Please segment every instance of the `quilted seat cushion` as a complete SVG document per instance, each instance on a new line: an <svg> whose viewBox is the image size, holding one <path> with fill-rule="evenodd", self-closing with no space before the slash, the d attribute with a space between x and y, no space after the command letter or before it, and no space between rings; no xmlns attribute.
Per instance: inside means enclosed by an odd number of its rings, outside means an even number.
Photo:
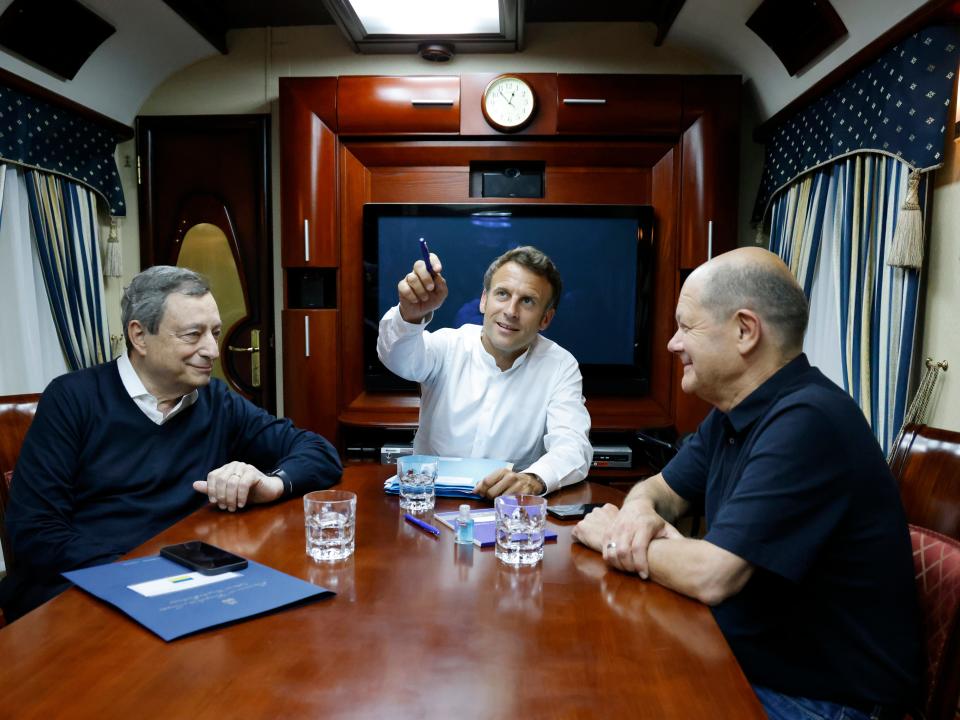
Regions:
<svg viewBox="0 0 960 720"><path fill-rule="evenodd" d="M960 542L931 530L910 525L910 531L918 596L922 618L927 663L926 668L923 701L926 717L938 716L937 707L949 702L956 709L958 686L958 668L960 645L958 641L958 615L960 611Z"/></svg>

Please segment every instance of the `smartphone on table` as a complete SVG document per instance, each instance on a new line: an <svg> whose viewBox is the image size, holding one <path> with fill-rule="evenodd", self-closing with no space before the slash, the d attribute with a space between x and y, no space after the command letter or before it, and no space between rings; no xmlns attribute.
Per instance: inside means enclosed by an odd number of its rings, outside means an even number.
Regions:
<svg viewBox="0 0 960 720"><path fill-rule="evenodd" d="M160 550L160 555L174 562L205 575L212 575L245 569L248 564L246 559L215 546L202 541L190 541L164 547Z"/></svg>
<svg viewBox="0 0 960 720"><path fill-rule="evenodd" d="M569 520L574 519L581 519L587 514L595 508L600 507L605 503L584 503L580 504L555 505L547 507L547 513L559 519Z"/></svg>

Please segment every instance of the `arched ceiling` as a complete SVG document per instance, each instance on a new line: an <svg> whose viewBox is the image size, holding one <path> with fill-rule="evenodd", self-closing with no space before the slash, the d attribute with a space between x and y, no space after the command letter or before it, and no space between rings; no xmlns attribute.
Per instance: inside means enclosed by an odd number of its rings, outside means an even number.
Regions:
<svg viewBox="0 0 960 720"><path fill-rule="evenodd" d="M219 53L215 46L163 0L81 0L84 4L118 29L90 57L72 81L63 80L0 49L0 67L121 122L130 124L146 98L170 75L202 59ZM846 26L850 34L795 77L790 76L773 53L745 24L761 0L685 0L666 36L662 46L699 54L722 71L742 74L755 101L760 120L769 117L911 13L926 4L926 0L831 0ZM221 28L248 26L252 3L246 0L212 1L207 7L222 8ZM618 20L609 14L617 3L582 0L583 7L575 13L583 18ZM269 0L274 15L289 4L291 17L304 18L305 0ZM537 21L548 21L549 3L527 1L539 14ZM555 0L557 9L569 21L574 2ZM678 0L640 5L675 5ZM13 0L0 0L1 13ZM238 11L233 20L228 16L231 5Z"/></svg>

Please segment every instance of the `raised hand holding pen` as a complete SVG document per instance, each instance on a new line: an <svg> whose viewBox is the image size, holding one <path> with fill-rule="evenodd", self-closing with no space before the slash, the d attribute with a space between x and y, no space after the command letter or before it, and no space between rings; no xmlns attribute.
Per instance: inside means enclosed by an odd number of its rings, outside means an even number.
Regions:
<svg viewBox="0 0 960 720"><path fill-rule="evenodd" d="M398 284L399 308L401 316L408 322L417 323L442 305L448 294L447 284L441 274L442 265L437 255L429 252L430 267L422 260L416 260L412 269Z"/></svg>

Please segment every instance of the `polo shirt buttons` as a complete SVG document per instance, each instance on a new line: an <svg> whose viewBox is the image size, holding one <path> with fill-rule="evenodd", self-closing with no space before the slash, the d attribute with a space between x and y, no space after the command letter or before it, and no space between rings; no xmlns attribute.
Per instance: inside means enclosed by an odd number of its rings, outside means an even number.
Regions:
<svg viewBox="0 0 960 720"><path fill-rule="evenodd" d="M734 445L735 443L735 438L731 437L727 440L730 445Z"/></svg>

